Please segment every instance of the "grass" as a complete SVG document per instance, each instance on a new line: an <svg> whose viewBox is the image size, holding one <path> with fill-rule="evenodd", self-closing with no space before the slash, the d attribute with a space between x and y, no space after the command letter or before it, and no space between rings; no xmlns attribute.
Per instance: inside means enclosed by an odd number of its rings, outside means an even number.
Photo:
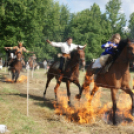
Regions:
<svg viewBox="0 0 134 134"><path fill-rule="evenodd" d="M29 115L27 118L27 102L26 98L27 84L26 82L22 83L6 83L0 82L0 124L5 124L8 128L9 132L6 133L15 134L113 134L113 133L117 134L130 133L132 134L134 129L132 125L126 126L122 126L120 125L116 127L114 127L110 125L105 124L101 119L97 119L97 121L92 124L85 124L81 125L76 123L66 121L64 116L61 116L55 115L53 106L54 96L54 92L53 88L55 85L55 80L52 81L47 91L46 98L49 100L45 101L42 98L42 96L46 81L46 76L43 69L39 69L41 70L35 70L34 74L34 78L32 79L31 75L31 71L28 73L30 73L29 78L29 92L30 96L29 101ZM110 90L104 89L101 90L106 94L101 97L101 101L104 103L110 101L111 101L111 97ZM78 93L78 89L75 85L71 84L71 90L72 95L71 97L73 101L74 95ZM84 79L85 73L86 72L80 72L80 83L82 84ZM62 83L60 87L59 91L66 91L66 87L64 83ZM6 71L1 69L0 73L4 73ZM25 73L21 73L25 75L27 74ZM131 85L132 87L132 83L130 83ZM10 77L12 76L7 76Z"/></svg>

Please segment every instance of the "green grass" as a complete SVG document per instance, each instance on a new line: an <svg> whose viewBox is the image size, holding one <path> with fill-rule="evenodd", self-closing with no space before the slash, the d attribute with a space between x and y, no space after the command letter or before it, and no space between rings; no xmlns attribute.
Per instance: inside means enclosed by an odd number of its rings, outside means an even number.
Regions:
<svg viewBox="0 0 134 134"><path fill-rule="evenodd" d="M0 116L0 123L5 124L6 124L7 127L8 125L8 130L11 131L12 134L39 134L42 132L39 129L39 125L35 124L37 123L33 121L33 119L26 116L20 113L21 112L16 109L10 107L10 104L9 107L3 108L4 109L8 110L6 116L6 117L3 121L3 115Z"/></svg>
<svg viewBox="0 0 134 134"><path fill-rule="evenodd" d="M102 120L96 121L96 122L92 124L82 125L76 124L78 123L68 122L65 118L65 116L61 116L55 115L54 110L52 106L52 102L50 101L44 101L40 98L42 98L42 93L43 93L46 81L46 75L43 74L45 74L44 69L39 69L41 70L36 70L34 73L34 77L32 80L31 73L30 71L29 74L29 81L30 79L29 88L30 97L29 100L29 114L28 118L26 114L27 112L26 89L26 83L16 83L18 84L10 83L6 83L0 82L0 124L5 124L8 128L10 134L104 134L109 133L107 134L112 134L113 132L117 134L122 133L128 133L130 131L131 125L123 127L122 126L114 127L110 125L105 124ZM109 89L102 89L102 91L106 94L102 96L101 101L105 103L111 101L111 94ZM56 84L55 80L52 80L47 93L47 98L50 99L54 99L54 92L53 88ZM78 90L74 84L71 84L71 90L72 95L71 97L73 101L73 99L75 94L78 93ZM84 80L85 72L80 72L80 74L79 79L81 84L82 84ZM66 87L65 83L61 83L61 91L66 91ZM132 88L132 81L130 81L130 84ZM25 75L27 74L25 73L21 73ZM134 73L132 73L133 77ZM5 71L4 69L3 72Z"/></svg>
<svg viewBox="0 0 134 134"><path fill-rule="evenodd" d="M0 91L4 94L19 94L20 92L18 90L10 88L4 88Z"/></svg>

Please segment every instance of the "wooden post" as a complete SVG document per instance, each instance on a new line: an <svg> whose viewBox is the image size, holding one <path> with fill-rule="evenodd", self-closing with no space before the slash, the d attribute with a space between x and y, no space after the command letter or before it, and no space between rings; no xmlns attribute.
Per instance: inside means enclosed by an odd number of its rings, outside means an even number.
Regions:
<svg viewBox="0 0 134 134"><path fill-rule="evenodd" d="M29 116L29 65L27 68L27 116Z"/></svg>

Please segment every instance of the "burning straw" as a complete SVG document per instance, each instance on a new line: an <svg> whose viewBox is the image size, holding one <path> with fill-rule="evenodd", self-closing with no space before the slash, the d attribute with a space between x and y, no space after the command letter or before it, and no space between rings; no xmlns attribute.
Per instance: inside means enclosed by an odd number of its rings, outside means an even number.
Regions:
<svg viewBox="0 0 134 134"><path fill-rule="evenodd" d="M100 118L104 120L107 123L112 123L112 102L108 102L107 104L102 105L101 100L100 101L102 93L101 91L96 93L92 101L93 102L89 101L91 96L88 94L85 95L85 100L83 97L81 100L80 105L78 101L74 104L74 107L72 107L68 106L67 97L66 98L66 93L60 93L60 95L58 103L55 102L54 105L55 110L55 114L61 115L65 115L66 120L75 122L80 124L93 123L98 119ZM116 119L123 125L125 125L134 120L134 119L130 112L132 102L130 96L124 93L123 93L119 95L119 100L118 98L117 105L118 109L116 113L117 113L118 118ZM110 95L109 97L111 97Z"/></svg>
<svg viewBox="0 0 134 134"><path fill-rule="evenodd" d="M17 82L25 82L27 80L27 76L23 75L22 75L18 78ZM9 82L14 83L14 81L12 79L8 78L5 77L4 83L5 82Z"/></svg>

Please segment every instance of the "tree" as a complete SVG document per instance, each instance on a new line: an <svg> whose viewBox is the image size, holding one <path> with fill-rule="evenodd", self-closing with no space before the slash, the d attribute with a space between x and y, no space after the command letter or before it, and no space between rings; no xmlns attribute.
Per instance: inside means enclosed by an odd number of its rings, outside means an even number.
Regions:
<svg viewBox="0 0 134 134"><path fill-rule="evenodd" d="M118 33L122 34L121 29L124 25L125 27L126 22L125 15L126 14L120 13L121 5L121 3L122 5L121 0L109 0L109 1L106 5L106 13L108 18L108 22L109 20L111 24L111 29L112 33L110 34Z"/></svg>
<svg viewBox="0 0 134 134"><path fill-rule="evenodd" d="M130 36L133 40L134 38L134 11L130 16L129 24L130 32Z"/></svg>
<svg viewBox="0 0 134 134"><path fill-rule="evenodd" d="M94 3L91 9L86 9L76 14L71 15L73 16L71 21L69 25L70 27L70 35L74 38L74 42L77 44L81 44L83 45L87 43L87 46L85 50L86 52L86 57L87 61L90 61L91 59L99 57L100 53L101 53L101 49L100 49L102 37L101 19L101 14L100 9L98 5Z"/></svg>

